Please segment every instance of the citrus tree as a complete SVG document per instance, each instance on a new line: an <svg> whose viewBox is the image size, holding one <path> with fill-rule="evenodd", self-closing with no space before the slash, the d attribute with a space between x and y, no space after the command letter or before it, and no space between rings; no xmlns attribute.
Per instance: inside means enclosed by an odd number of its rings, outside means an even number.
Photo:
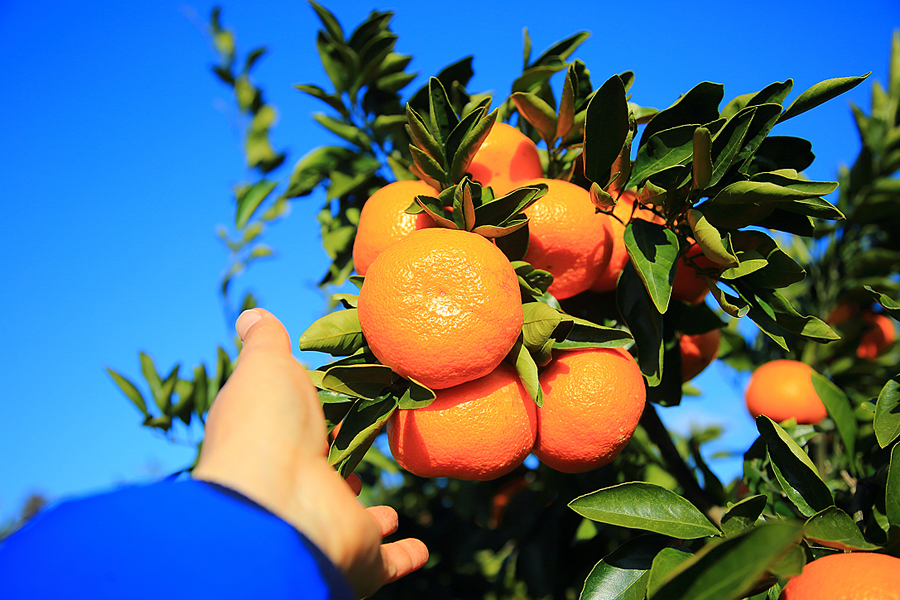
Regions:
<svg viewBox="0 0 900 600"><path fill-rule="evenodd" d="M635 73L595 75L574 55L588 33L575 33L532 58L527 33L524 69L506 98L469 91L472 57L453 62L411 94L410 56L396 53L390 13L376 11L349 33L324 6L309 2L322 25L315 40L328 83L295 86L324 103L328 111L312 117L341 141L309 150L286 175L277 175L286 157L268 141L276 113L250 75L263 49L240 58L232 34L213 11L209 30L220 58L213 73L231 89L243 117L247 164L259 178L236 187L234 233L221 232L231 258L220 288L230 318L257 303L250 293L235 301L230 284L251 262L272 252L260 240L267 224L284 217L289 201L325 197L319 216L323 249L333 261L319 284L335 288L332 311L301 334L299 350L325 352L334 360L308 372L322 400L331 442L328 459L341 474L360 473L363 501L391 504L401 515L399 536L421 538L433 553L426 568L378 592L378 597L710 599L765 598L787 598L811 598L844 584L803 568L849 557L859 566L827 568L871 589L894 586L876 561L895 561L900 491L900 383L893 321L900 312L900 184L892 176L900 166L900 38L894 36L887 89L875 84L870 112L853 107L863 147L854 165L841 173L837 204L825 200L839 185L802 176L814 159L808 140L776 134L778 125L862 83L866 75L824 80L787 103L791 79L727 100L721 84L700 82L662 111L640 106L628 95ZM717 357L737 370L754 370L747 403L761 435L745 453L743 478L723 483L706 462L701 447L719 434L714 428L682 438L665 429L659 411L677 410L689 382ZM216 367L158 373L149 356L140 355L146 391L115 371L111 376L144 416L143 425L170 433L203 417L233 367L230 352L219 347Z"/></svg>

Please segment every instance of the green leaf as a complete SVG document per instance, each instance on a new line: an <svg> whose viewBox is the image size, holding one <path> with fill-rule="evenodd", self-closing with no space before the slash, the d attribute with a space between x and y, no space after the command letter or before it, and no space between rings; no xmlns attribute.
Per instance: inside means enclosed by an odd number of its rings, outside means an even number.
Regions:
<svg viewBox="0 0 900 600"><path fill-rule="evenodd" d="M796 261L779 248L775 240L765 233L758 231L738 231L731 234L734 248L737 252L742 263L754 261L763 263L758 267L742 273L740 268L726 271L721 274L722 279L729 279L746 276L751 284L759 287L771 289L786 287L805 278L806 272Z"/></svg>
<svg viewBox="0 0 900 600"><path fill-rule="evenodd" d="M237 208L235 225L237 229L243 229L247 224L260 205L269 195L277 185L277 181L271 181L263 179L252 186L241 190L237 195Z"/></svg>
<svg viewBox="0 0 900 600"><path fill-rule="evenodd" d="M573 350L594 347L622 347L633 341L631 334L625 330L601 326L570 315L562 315L564 322L571 322L571 328L566 331L565 339L557 341L553 348L559 350ZM559 334L559 330L554 332L554 338Z"/></svg>
<svg viewBox="0 0 900 600"><path fill-rule="evenodd" d="M713 283L709 286L713 296L716 300L722 310L731 316L737 318L741 318L747 315L751 309L751 305L742 298L733 296L727 293Z"/></svg>
<svg viewBox="0 0 900 600"><path fill-rule="evenodd" d="M578 84L578 69L575 64L571 64L568 68L563 84L557 120L557 128L553 137L565 139L568 135L574 123L575 113L576 96Z"/></svg>
<svg viewBox="0 0 900 600"><path fill-rule="evenodd" d="M736 600L745 596L773 566L777 565L799 542L801 534L801 524L790 522L782 522L757 526L745 534L708 544L674 571L669 580L653 595L653 600Z"/></svg>
<svg viewBox="0 0 900 600"><path fill-rule="evenodd" d="M693 154L693 137L696 125L689 124L667 129L656 133L640 146L631 174L625 188L643 185L647 179L668 169L686 164Z"/></svg>
<svg viewBox="0 0 900 600"><path fill-rule="evenodd" d="M312 118L330 132L351 143L365 150L371 149L371 143L367 135L361 130L354 125L321 113L313 113Z"/></svg>
<svg viewBox="0 0 900 600"><path fill-rule="evenodd" d="M804 527L804 537L820 545L841 550L860 550L869 551L878 549L879 547L866 541L857 525L849 515L835 506L831 506L817 513L808 520Z"/></svg>
<svg viewBox="0 0 900 600"><path fill-rule="evenodd" d="M337 111L343 116L349 116L349 112L345 106L339 95L331 94L316 85L308 84L296 84L294 88L324 102Z"/></svg>
<svg viewBox="0 0 900 600"><path fill-rule="evenodd" d="M673 231L661 225L640 219L633 219L626 227L624 236L627 252L650 296L658 313L664 314L668 307L675 275L675 266L678 255L678 237Z"/></svg>
<svg viewBox="0 0 900 600"><path fill-rule="evenodd" d="M760 494L748 497L735 504L728 509L722 517L721 522L722 529L727 537L733 537L745 533L755 527L766 505L767 499L765 495Z"/></svg>
<svg viewBox="0 0 900 600"><path fill-rule="evenodd" d="M506 195L483 204L475 208L475 218L476 228L489 225L500 226L510 224L511 220L520 215L525 209L533 204L547 193L547 184L539 183L534 185L519 188Z"/></svg>
<svg viewBox="0 0 900 600"><path fill-rule="evenodd" d="M605 187L611 175L611 167L619 156L630 130L629 113L624 85L619 75L612 75L597 91L588 104L585 115L583 157L585 177L591 181Z"/></svg>
<svg viewBox="0 0 900 600"><path fill-rule="evenodd" d="M316 13L319 19L330 35L337 41L343 41L343 31L339 22L335 16L330 11L313 0L308 1Z"/></svg>
<svg viewBox="0 0 900 600"><path fill-rule="evenodd" d="M706 257L725 267L736 267L740 264L733 252L726 247L718 230L710 224L701 211L697 209L688 209L686 216L691 227L695 239Z"/></svg>
<svg viewBox="0 0 900 600"><path fill-rule="evenodd" d="M586 579L579 600L645 600L647 583L653 559L669 542L665 537L645 535L628 540L595 565Z"/></svg>
<svg viewBox="0 0 900 600"><path fill-rule="evenodd" d="M365 343L356 308L331 313L315 321L301 336L299 342L299 348L304 351L317 351L329 353L333 356L349 356L363 347Z"/></svg>
<svg viewBox="0 0 900 600"><path fill-rule="evenodd" d="M881 306L896 320L900 321L900 302L898 302L889 296L876 290L870 286L863 286Z"/></svg>
<svg viewBox="0 0 900 600"><path fill-rule="evenodd" d="M145 418L149 416L146 404L139 390L131 381L110 368L105 369L121 390L141 412Z"/></svg>
<svg viewBox="0 0 900 600"><path fill-rule="evenodd" d="M885 448L895 441L900 435L900 374L885 383L878 397L873 425L877 441L881 448Z"/></svg>
<svg viewBox="0 0 900 600"><path fill-rule="evenodd" d="M650 122L644 130L639 146L643 147L650 137L664 130L682 126L690 125L690 137L693 138L693 130L698 126L707 124L719 118L718 106L724 95L724 85L704 81L695 86L669 107L658 113Z"/></svg>
<svg viewBox="0 0 900 600"><path fill-rule="evenodd" d="M553 59L560 59L565 60L590 36L590 32L586 31L581 31L558 42L543 52L530 66L540 66L556 61Z"/></svg>
<svg viewBox="0 0 900 600"><path fill-rule="evenodd" d="M693 504L677 494L662 487L642 482L629 482L599 490L579 497L571 501L568 506L582 516L597 522L635 529L640 529L682 539L696 539L709 536L719 536L720 532Z"/></svg>
<svg viewBox="0 0 900 600"><path fill-rule="evenodd" d="M825 406L828 414L834 421L839 434L842 440L851 465L854 465L855 447L856 440L858 433L858 426L853 406L843 391L831 381L814 370L812 376L812 382L816 393Z"/></svg>
<svg viewBox="0 0 900 600"><path fill-rule="evenodd" d="M538 95L527 92L515 92L511 97L519 112L538 132L541 137L551 148L556 137L558 122L556 113L552 107Z"/></svg>
<svg viewBox="0 0 900 600"><path fill-rule="evenodd" d="M447 175L441 165L426 153L410 143L409 147L412 156L413 162L411 169L417 176L433 187L439 189L443 187L447 180Z"/></svg>
<svg viewBox="0 0 900 600"><path fill-rule="evenodd" d="M433 402L436 397L435 392L413 379L409 379L409 385L399 399L398 409L414 409L427 407Z"/></svg>
<svg viewBox="0 0 900 600"><path fill-rule="evenodd" d="M459 122L459 118L453 109L452 105L444 87L438 78L431 77L428 84L429 112L431 128L431 133L440 144L445 144L450 133L456 126Z"/></svg>
<svg viewBox="0 0 900 600"><path fill-rule="evenodd" d="M322 378L322 386L331 391L349 396L372 400L379 398L387 388L396 384L401 378L387 366L378 364L355 364L351 365L339 365L328 368Z"/></svg>
<svg viewBox="0 0 900 600"><path fill-rule="evenodd" d="M522 335L510 352L507 359L513 363L519 376L520 380L528 393L537 406L541 407L543 403L543 395L539 380L538 368L532 356L524 344Z"/></svg>
<svg viewBox="0 0 900 600"><path fill-rule="evenodd" d="M807 111L855 87L869 76L870 72L862 76L831 79L816 84L805 91L794 101L777 121L781 122Z"/></svg>
<svg viewBox="0 0 900 600"><path fill-rule="evenodd" d="M545 344L559 324L562 318L558 311L544 304L537 302L530 302L523 305L524 315L524 322L522 331L525 347L531 351L537 351Z"/></svg>
<svg viewBox="0 0 900 600"><path fill-rule="evenodd" d="M778 482L785 494L804 516L809 517L835 504L830 490L820 477L816 468L802 448L776 423L762 414L756 420L759 432L766 444L770 460Z"/></svg>
<svg viewBox="0 0 900 600"><path fill-rule="evenodd" d="M479 149L487 137L498 116L498 111L496 110L480 117L467 132L456 149L452 157L448 156L451 163L450 175L452 183L462 179ZM488 110L486 105L483 113Z"/></svg>
<svg viewBox="0 0 900 600"><path fill-rule="evenodd" d="M616 290L616 302L619 312L634 337L637 350L637 361L649 386L654 388L661 382L664 347L662 342L663 322L662 315L657 309L637 271L629 259L620 275Z"/></svg>
<svg viewBox="0 0 900 600"><path fill-rule="evenodd" d="M679 567L694 555L686 549L678 547L668 547L660 551L653 560L652 566L647 584L647 596L652 597L665 581L667 581L672 571Z"/></svg>
<svg viewBox="0 0 900 600"><path fill-rule="evenodd" d="M885 502L886 510L886 515L890 524L895 527L900 525L900 445L896 445L891 449L889 466L887 476Z"/></svg>
<svg viewBox="0 0 900 600"><path fill-rule="evenodd" d="M342 425L329 450L328 457L329 463L337 468L342 476L346 477L354 469L374 440L383 425L397 408L398 402L395 397L391 396L378 402L357 401L343 420Z"/></svg>

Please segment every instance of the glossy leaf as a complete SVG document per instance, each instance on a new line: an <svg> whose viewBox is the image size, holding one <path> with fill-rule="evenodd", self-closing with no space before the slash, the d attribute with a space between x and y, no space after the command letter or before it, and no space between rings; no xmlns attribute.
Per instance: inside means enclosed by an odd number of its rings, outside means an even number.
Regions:
<svg viewBox="0 0 900 600"><path fill-rule="evenodd" d="M893 526L900 526L900 445L895 445L891 450L889 467L887 476L885 500L886 514L889 523Z"/></svg>
<svg viewBox="0 0 900 600"><path fill-rule="evenodd" d="M761 525L742 535L707 544L693 557L683 563L653 597L654 600L736 600L745 596L771 568L782 560L800 540L801 525L790 522Z"/></svg>
<svg viewBox="0 0 900 600"><path fill-rule="evenodd" d="M435 392L413 379L409 379L407 388L400 397L398 403L398 408L403 409L415 409L427 407L433 402L436 397Z"/></svg>
<svg viewBox="0 0 900 600"><path fill-rule="evenodd" d="M385 389L397 383L401 378L387 366L378 364L356 364L352 365L339 365L328 368L322 378L322 386L326 389L348 396L374 400L383 394Z"/></svg>
<svg viewBox="0 0 900 600"><path fill-rule="evenodd" d="M537 365L524 343L521 336L509 354L506 360L512 362L517 371L519 378L529 395L538 407L541 407L543 403L543 395L539 380Z"/></svg>
<svg viewBox="0 0 900 600"><path fill-rule="evenodd" d="M334 356L349 356L364 346L365 344L356 309L349 309L330 313L315 321L301 336L299 342L300 349L306 351L311 350L329 353Z"/></svg>
<svg viewBox="0 0 900 600"><path fill-rule="evenodd" d="M721 522L721 526L726 536L731 537L742 534L750 530L756 526L767 502L766 495L755 495L743 499L729 508L722 517Z"/></svg>
<svg viewBox="0 0 900 600"><path fill-rule="evenodd" d="M558 311L540 302L530 302L523 305L524 315L524 322L522 330L525 347L531 351L535 351L541 348L551 336L563 318Z"/></svg>
<svg viewBox="0 0 900 600"><path fill-rule="evenodd" d="M620 275L616 290L616 301L619 312L634 337L637 350L637 361L646 380L651 387L658 385L662 377L662 366L664 348L662 342L663 320L632 262L629 259Z"/></svg>
<svg viewBox="0 0 900 600"><path fill-rule="evenodd" d="M640 529L682 539L693 539L720 535L719 530L691 503L679 495L660 486L642 482L630 482L602 489L579 497L571 501L568 506L580 515L597 522L635 529Z"/></svg>
<svg viewBox="0 0 900 600"><path fill-rule="evenodd" d="M630 539L605 557L593 567L584 584L579 600L644 600L653 559L669 542L665 537L646 535Z"/></svg>
<svg viewBox="0 0 900 600"><path fill-rule="evenodd" d="M688 209L686 215L695 239L702 250L704 255L720 265L726 267L738 267L739 262L733 251L726 247L718 230L710 224L701 211L697 209Z"/></svg>
<svg viewBox="0 0 900 600"><path fill-rule="evenodd" d="M694 556L691 552L686 549L678 547L669 547L661 550L653 560L647 584L647 593L648 597L652 597L661 586L666 582L673 571Z"/></svg>
<svg viewBox="0 0 900 600"><path fill-rule="evenodd" d="M429 81L428 86L430 129L431 133L440 144L445 144L450 133L459 122L459 118L456 114L448 97L444 86L438 78L432 77Z"/></svg>
<svg viewBox="0 0 900 600"><path fill-rule="evenodd" d="M356 402L342 422L340 431L334 440L329 450L328 457L329 463L337 468L343 477L348 476L356 466L371 444L386 421L397 408L398 403L396 398L389 397L377 402L368 402L360 401Z"/></svg>
<svg viewBox="0 0 900 600"><path fill-rule="evenodd" d="M686 164L693 152L693 137L696 126L688 124L676 127L658 132L652 136L639 148L627 187L640 185L649 178L670 168Z"/></svg>
<svg viewBox="0 0 900 600"><path fill-rule="evenodd" d="M804 537L820 545L841 550L860 550L869 551L879 549L877 546L866 541L855 521L846 513L835 506L831 506L817 513L808 520L804 527Z"/></svg>
<svg viewBox="0 0 900 600"><path fill-rule="evenodd" d="M499 113L495 110L482 116L469 128L451 158L448 154L448 158L451 162L450 177L453 182L461 180L473 160L475 155L487 137ZM486 106L483 112L488 112Z"/></svg>
<svg viewBox="0 0 900 600"><path fill-rule="evenodd" d="M626 226L624 239L627 251L631 261L645 286L658 312L663 315L668 307L675 275L675 266L678 253L678 239L676 234L671 230L658 224L640 219L634 219Z"/></svg>
<svg viewBox="0 0 900 600"><path fill-rule="evenodd" d="M536 94L525 92L516 92L510 97L525 120L537 130L541 138L551 147L556 136L558 121L556 113L548 103Z"/></svg>
<svg viewBox="0 0 900 600"><path fill-rule="evenodd" d="M869 286L864 286L865 288L880 305L896 320L900 321L900 302L898 302L886 294L880 292Z"/></svg>
<svg viewBox="0 0 900 600"><path fill-rule="evenodd" d="M831 79L816 84L805 91L787 108L777 122L781 122L807 111L853 88L867 78L871 71L862 76Z"/></svg>
<svg viewBox="0 0 900 600"><path fill-rule="evenodd" d="M604 187L609 180L611 167L618 157L629 133L629 112L623 82L617 74L607 80L597 91L588 105L585 117L585 130L583 160L585 177Z"/></svg>
<svg viewBox="0 0 900 600"><path fill-rule="evenodd" d="M633 339L630 333L623 329L619 329L602 326L568 315L562 315L563 321L571 322L571 328L567 330L565 340L557 341L554 348L560 350L573 350L594 347L621 347L630 343ZM558 330L554 332L554 337L558 334Z"/></svg>
<svg viewBox="0 0 900 600"><path fill-rule="evenodd" d="M877 441L882 448L886 448L900 436L900 376L896 376L886 382L879 394L876 407L873 425Z"/></svg>
<svg viewBox="0 0 900 600"><path fill-rule="evenodd" d="M724 95L724 85L708 82L701 82L679 98L675 103L657 114L647 126L644 131L639 145L643 147L650 137L663 130L684 125L694 125L690 129L692 138L695 126L704 125L716 120L719 116L718 106Z"/></svg>
<svg viewBox="0 0 900 600"><path fill-rule="evenodd" d="M852 404L842 390L831 381L814 370L812 376L812 382L816 393L824 404L829 415L835 423L836 427L844 445L846 451L852 462L855 455L855 446L858 433L858 425Z"/></svg>
<svg viewBox="0 0 900 600"><path fill-rule="evenodd" d="M785 431L782 427L764 415L760 415L756 420L759 432L766 445L773 469L779 484L787 497L804 516L810 517L835 503L830 490L820 477L816 468L805 452Z"/></svg>

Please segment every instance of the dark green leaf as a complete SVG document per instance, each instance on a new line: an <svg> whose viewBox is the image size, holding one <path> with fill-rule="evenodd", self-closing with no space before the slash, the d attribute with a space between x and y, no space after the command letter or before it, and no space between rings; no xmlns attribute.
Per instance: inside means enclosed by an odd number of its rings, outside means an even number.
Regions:
<svg viewBox="0 0 900 600"><path fill-rule="evenodd" d="M900 321L900 302L898 302L886 294L880 292L869 286L863 286L872 296L885 310L889 314L896 320Z"/></svg>
<svg viewBox="0 0 900 600"><path fill-rule="evenodd" d="M807 111L853 88L867 78L871 71L862 76L831 79L816 84L805 91L796 99L792 103L779 119L779 123Z"/></svg>
<svg viewBox="0 0 900 600"><path fill-rule="evenodd" d="M685 125L693 125L690 130L693 137L693 129L697 126L709 123L719 118L718 106L724 95L724 85L707 82L701 82L682 96L671 106L658 113L645 128L639 146L643 146L653 135L664 130Z"/></svg>
<svg viewBox="0 0 900 600"><path fill-rule="evenodd" d="M756 527L745 534L708 544L690 559L677 568L670 579L654 595L654 600L736 600L745 596L773 566L779 563L800 541L801 525L791 522L766 524Z"/></svg>
<svg viewBox="0 0 900 600"><path fill-rule="evenodd" d="M837 429L852 465L855 454L855 446L858 433L858 426L853 406L843 391L831 381L814 370L812 376L812 381L815 391L825 406L829 415L835 423Z"/></svg>
<svg viewBox="0 0 900 600"><path fill-rule="evenodd" d="M322 113L313 113L312 118L326 129L345 140L358 146L363 149L370 149L371 145L367 135L355 126L346 122L326 115Z"/></svg>
<svg viewBox="0 0 900 600"><path fill-rule="evenodd" d="M339 112L343 117L349 114L339 95L330 94L318 86L310 84L295 84L295 88L324 102Z"/></svg>
<svg viewBox="0 0 900 600"><path fill-rule="evenodd" d="M385 389L395 384L400 380L400 376L395 373L387 366L376 364L358 364L354 365L339 365L328 368L322 378L322 386L326 389L348 396L374 400L383 394Z"/></svg>
<svg viewBox="0 0 900 600"><path fill-rule="evenodd" d="M657 553L668 544L668 540L660 536L645 535L631 539L620 546L595 565L586 579L579 600L644 600L652 562Z"/></svg>
<svg viewBox="0 0 900 600"><path fill-rule="evenodd" d="M429 92L429 101L430 129L432 134L440 144L445 144L450 133L459 122L459 118L453 108L444 86L438 78L432 77L429 81L428 88Z"/></svg>
<svg viewBox="0 0 900 600"><path fill-rule="evenodd" d="M445 159L445 155L443 149L443 145L438 142L429 130L429 128L424 119L408 104L406 110L409 136L417 147L439 163L443 163Z"/></svg>
<svg viewBox="0 0 900 600"><path fill-rule="evenodd" d="M398 408L403 409L414 409L428 407L434 400L437 397L434 391L419 383L412 379L409 379L409 385L402 395L399 400Z"/></svg>
<svg viewBox="0 0 900 600"><path fill-rule="evenodd" d="M887 381L880 393L877 401L873 425L877 440L881 447L885 448L895 441L900 435L900 375Z"/></svg>
<svg viewBox="0 0 900 600"><path fill-rule="evenodd" d="M709 129L702 127L698 127L694 132L692 161L693 181L693 189L702 189L706 187L710 184L713 170L713 165L711 153L711 138Z"/></svg>
<svg viewBox="0 0 900 600"><path fill-rule="evenodd" d="M682 539L693 539L720 535L719 530L691 503L677 494L662 487L642 482L630 482L599 490L579 497L571 501L568 506L580 515L597 522L635 529L640 529Z"/></svg>
<svg viewBox="0 0 900 600"><path fill-rule="evenodd" d="M396 398L392 396L378 402L368 402L360 401L354 404L350 411L344 419L340 431L334 440L328 454L328 462L337 468L343 477L348 476L356 466L371 444L386 421L397 408L398 402Z"/></svg>
<svg viewBox="0 0 900 600"><path fill-rule="evenodd" d="M563 84L557 122L557 128L555 132L554 138L561 138L565 139L568 135L574 123L578 82L578 70L575 64L571 64L568 69Z"/></svg>
<svg viewBox="0 0 900 600"><path fill-rule="evenodd" d="M499 113L495 110L478 119L462 139L452 157L448 156L451 161L450 177L452 182L459 181L467 171L475 155L487 137ZM484 112L488 111L486 104Z"/></svg>
<svg viewBox="0 0 900 600"><path fill-rule="evenodd" d="M756 526L760 516L765 508L767 499L765 495L760 494L748 497L735 504L728 509L722 517L721 522L722 529L727 537L733 537L744 533Z"/></svg>
<svg viewBox="0 0 900 600"><path fill-rule="evenodd" d="M819 512L806 521L804 528L804 537L820 545L841 550L860 550L869 551L879 549L876 545L867 542L854 520L846 513L834 505Z"/></svg>
<svg viewBox="0 0 900 600"><path fill-rule="evenodd" d="M556 137L558 121L556 113L549 104L536 94L525 92L516 92L511 97L519 112L538 132L541 137L551 148Z"/></svg>
<svg viewBox="0 0 900 600"><path fill-rule="evenodd" d="M627 252L650 296L658 312L663 315L668 307L675 275L675 266L678 253L678 237L673 231L661 225L640 219L634 219L627 225L624 236Z"/></svg>
<svg viewBox="0 0 900 600"><path fill-rule="evenodd" d="M141 412L146 418L149 414L145 402L139 390L131 381L110 368L106 368L107 371L121 390Z"/></svg>
<svg viewBox="0 0 900 600"><path fill-rule="evenodd" d="M571 328L567 328L565 339L557 341L554 348L560 350L572 350L593 347L621 347L627 345L633 339L630 333L624 330L601 326L570 315L564 315L562 320L571 322ZM554 332L554 338L560 332Z"/></svg>
<svg viewBox="0 0 900 600"><path fill-rule="evenodd" d="M887 476L885 500L886 511L886 515L891 526L900 526L900 445L895 445L891 450L889 467Z"/></svg>
<svg viewBox="0 0 900 600"><path fill-rule="evenodd" d="M312 0L308 1L316 13L319 19L330 35L337 41L343 41L343 31L338 20L329 10Z"/></svg>
<svg viewBox="0 0 900 600"><path fill-rule="evenodd" d="M756 420L758 429L767 446L769 456L778 481L785 494L804 516L809 517L835 504L830 491L819 475L814 465L802 448L776 423L764 415L760 415Z"/></svg>
<svg viewBox="0 0 900 600"><path fill-rule="evenodd" d="M647 584L647 596L652 597L656 592L668 579L671 572L688 560L694 555L686 549L678 547L668 547L660 551L653 560L652 566Z"/></svg>
<svg viewBox="0 0 900 600"><path fill-rule="evenodd" d="M590 36L590 32L585 31L581 31L558 42L543 52L530 66L540 66L554 61L551 59L566 59Z"/></svg>
<svg viewBox="0 0 900 600"><path fill-rule="evenodd" d="M624 85L619 75L612 75L597 91L589 103L586 110L584 130L585 131L583 156L585 177L603 187L609 181L612 165L619 156L630 130L629 114Z"/></svg>
<svg viewBox="0 0 900 600"><path fill-rule="evenodd" d="M620 275L616 290L616 304L623 319L634 337L637 350L637 359L642 373L650 386L654 387L660 383L662 376L663 345L662 340L663 323L662 318L632 262L629 259Z"/></svg>
<svg viewBox="0 0 900 600"><path fill-rule="evenodd" d="M650 177L671 168L686 164L693 154L693 137L696 126L689 124L661 131L653 135L639 148L634 166L630 177L625 187L628 188L641 185Z"/></svg>
<svg viewBox="0 0 900 600"><path fill-rule="evenodd" d="M746 272L740 272L739 268L733 272L727 271L722 273L722 279L729 279L740 276L746 276L753 285L769 289L782 288L803 280L806 274L805 270L783 251L778 246L774 239L761 231L739 231L732 234L733 246L741 258L742 263L755 260L762 263L759 267Z"/></svg>
<svg viewBox="0 0 900 600"><path fill-rule="evenodd" d="M362 348L365 344L356 309L349 309L331 313L315 321L300 337L299 346L301 350L326 352L334 356L349 356Z"/></svg>

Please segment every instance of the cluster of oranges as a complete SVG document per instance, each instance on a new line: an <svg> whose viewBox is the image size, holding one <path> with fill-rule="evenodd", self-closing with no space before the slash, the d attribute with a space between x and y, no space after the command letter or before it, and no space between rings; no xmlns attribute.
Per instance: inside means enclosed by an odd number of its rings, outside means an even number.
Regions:
<svg viewBox="0 0 900 600"><path fill-rule="evenodd" d="M385 186L370 197L361 212L353 253L356 271L365 277L357 304L361 328L373 355L400 375L434 389L437 397L429 407L396 411L387 424L390 447L399 465L419 476L487 480L507 474L532 453L550 467L568 473L582 472L607 464L616 457L634 433L647 399L642 374L631 354L621 349L603 348L557 351L539 375L544 404L537 408L507 358L521 334L524 316L518 277L506 256L488 239L470 232L440 228L424 212L416 215L405 212L419 194L434 197L440 192L421 181L401 181ZM500 196L520 187L543 183L548 192L524 211L529 220L529 245L524 260L554 276L549 292L561 300L586 291L612 291L628 258L624 241L624 222L633 217L663 222L657 214L635 205L634 195L622 194L614 216L596 212L588 191L568 181L543 178L543 169L536 145L516 128L496 123L468 169L474 179ZM681 338L685 382L701 372L717 355L719 332ZM706 281L685 264L685 300L700 302L704 297L696 290L698 281L706 291Z"/></svg>

